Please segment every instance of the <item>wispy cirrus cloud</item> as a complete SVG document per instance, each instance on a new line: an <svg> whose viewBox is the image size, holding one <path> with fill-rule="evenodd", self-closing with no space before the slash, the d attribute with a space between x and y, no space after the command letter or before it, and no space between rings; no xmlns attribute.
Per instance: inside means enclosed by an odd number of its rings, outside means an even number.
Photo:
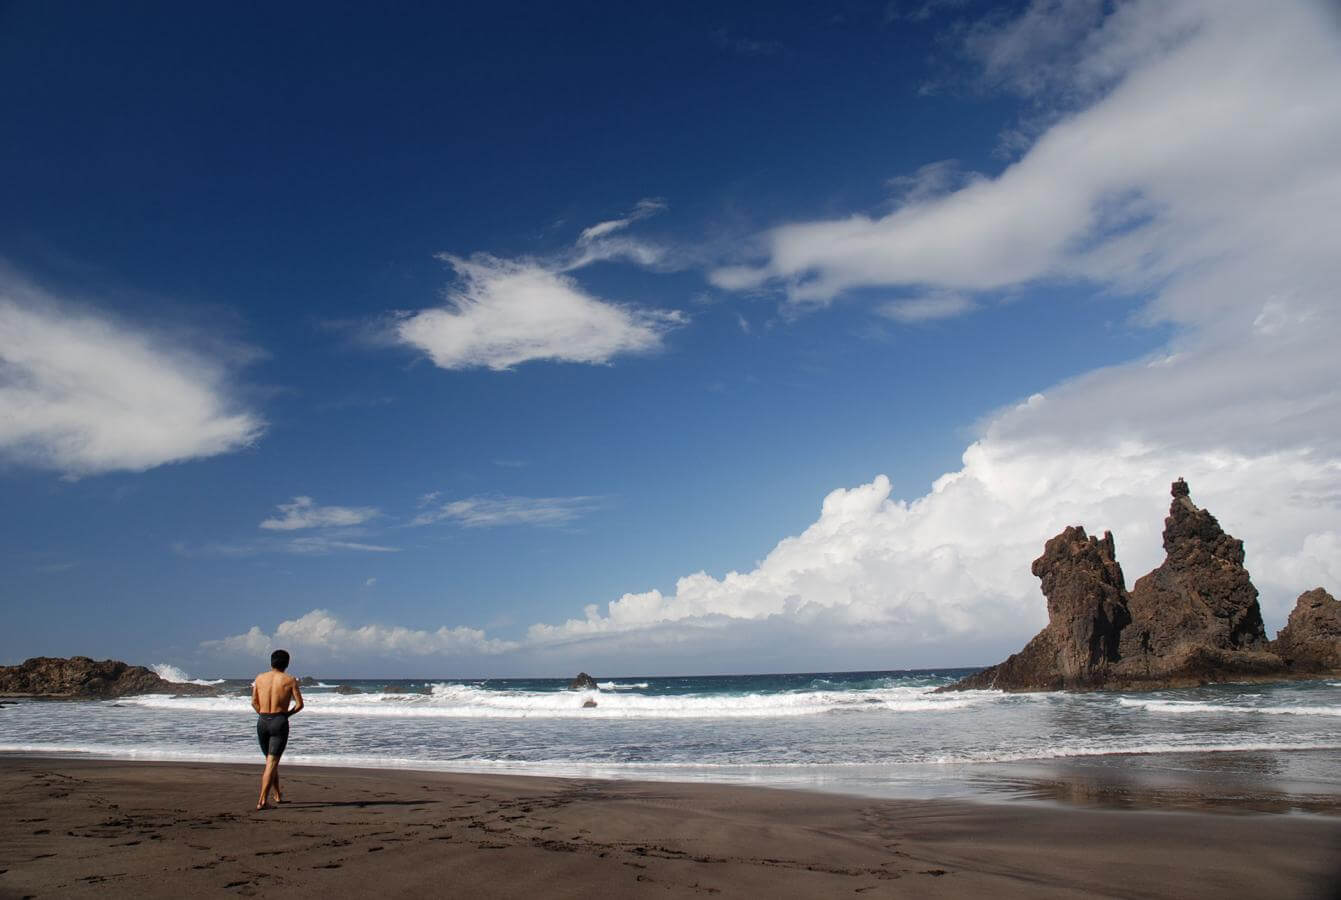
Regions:
<svg viewBox="0 0 1341 900"><path fill-rule="evenodd" d="M265 420L238 402L232 372L236 363L218 352L192 347L191 337L128 322L103 310L57 298L9 270L0 267L0 458L77 477L115 471L137 471L232 452L253 444L265 430Z"/></svg>
<svg viewBox="0 0 1341 900"><path fill-rule="evenodd" d="M634 223L666 210L668 206L664 199L658 198L644 198L625 216L601 222L582 230L577 242L580 246L590 244L617 231L624 230Z"/></svg>
<svg viewBox="0 0 1341 900"><path fill-rule="evenodd" d="M349 551L383 553L399 553L401 548L332 536L313 535L294 538L281 544L285 552L307 555L325 555L340 551Z"/></svg>
<svg viewBox="0 0 1341 900"><path fill-rule="evenodd" d="M315 535L306 535L292 538L265 538L230 541L211 541L199 543L177 542L172 545L172 551L180 556L188 558L245 558L271 554L288 554L302 556L325 556L343 552L394 553L401 552L401 548L357 539L351 536Z"/></svg>
<svg viewBox="0 0 1341 900"><path fill-rule="evenodd" d="M952 291L940 291L918 297L887 302L878 309L881 314L902 323L910 324L955 317L969 312L977 308L977 304L963 293Z"/></svg>
<svg viewBox="0 0 1341 900"><path fill-rule="evenodd" d="M781 42L774 39L764 39L734 34L725 28L719 28L710 33L711 42L720 49L745 57L763 57L783 54L787 47Z"/></svg>
<svg viewBox="0 0 1341 900"><path fill-rule="evenodd" d="M375 539L376 531L365 527L368 522L382 517L381 511L374 507L327 506L319 504L311 497L301 495L276 506L279 514L262 520L258 525L259 530L270 533L262 537L196 543L178 542L173 545L173 551L182 556L211 558L244 557L278 553L306 556L324 556L342 552L395 553L401 549ZM312 532L290 535L291 532Z"/></svg>
<svg viewBox="0 0 1341 900"><path fill-rule="evenodd" d="M416 516L409 524L419 526L445 521L469 528L478 528L522 525L535 526L554 526L567 524L603 506L603 498L591 496L545 497L501 496L476 496L443 503Z"/></svg>
<svg viewBox="0 0 1341 900"><path fill-rule="evenodd" d="M319 506L309 497L296 495L290 503L277 505L280 515L265 519L259 525L260 529L278 531L290 531L310 528L343 527L359 525L380 515L379 509L370 507Z"/></svg>

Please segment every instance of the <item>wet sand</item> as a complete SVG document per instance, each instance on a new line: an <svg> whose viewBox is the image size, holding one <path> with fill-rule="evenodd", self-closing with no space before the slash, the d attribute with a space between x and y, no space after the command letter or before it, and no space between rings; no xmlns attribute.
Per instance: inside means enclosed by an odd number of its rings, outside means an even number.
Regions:
<svg viewBox="0 0 1341 900"><path fill-rule="evenodd" d="M1045 804L883 800L795 791L705 785L296 767L284 769L285 803L277 809L252 813L260 766L122 762L5 756L0 759L0 897L283 895L287 897L377 896L562 897L682 897L708 895L751 897L1335 897L1341 872L1341 818L1333 816L1087 809Z"/></svg>

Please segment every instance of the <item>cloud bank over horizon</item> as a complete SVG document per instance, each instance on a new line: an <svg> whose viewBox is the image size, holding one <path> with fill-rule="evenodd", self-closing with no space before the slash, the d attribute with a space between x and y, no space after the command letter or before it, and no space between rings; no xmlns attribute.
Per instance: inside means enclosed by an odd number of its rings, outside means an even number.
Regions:
<svg viewBox="0 0 1341 900"><path fill-rule="evenodd" d="M392 644L464 667L503 659L515 668L561 672L575 667L663 671L737 647L771 647L782 659L885 660L884 667L990 662L1017 648L1043 624L1046 612L1028 566L1046 539L1072 523L1114 532L1128 584L1157 564L1170 481L1186 476L1196 501L1244 543L1269 627L1279 627L1300 591L1341 588L1341 363L1334 347L1341 334L1341 256L1334 252L1341 198L1341 44L1334 16L1321 4L1190 3L1173 6L1139 1L1077 28L1085 52L1057 63L1054 34L1030 29L1027 17L973 34L974 50L990 62L993 79L1043 99L1071 84L1084 94L999 175L945 180L908 192L891 214L787 224L761 235L762 261L711 273L721 290L780 291L788 305L825 306L858 287L909 291L879 311L902 325L969 314L1002 295L1050 282L1085 283L1095 294L1143 297L1142 322L1171 326L1170 342L1152 356L1078 375L989 418L963 454L961 468L940 477L923 497L899 501L886 477L829 493L814 524L779 543L749 571L683 576L671 591L637 590L558 623L537 623L508 640L467 629L424 631L331 625L319 612L203 645L216 659L283 639L329 658L369 658ZM598 359L625 340L618 328L575 355ZM530 351L484 353L506 367ZM994 657L949 659L966 647ZM1020 315L1048 315L1040 300Z"/></svg>

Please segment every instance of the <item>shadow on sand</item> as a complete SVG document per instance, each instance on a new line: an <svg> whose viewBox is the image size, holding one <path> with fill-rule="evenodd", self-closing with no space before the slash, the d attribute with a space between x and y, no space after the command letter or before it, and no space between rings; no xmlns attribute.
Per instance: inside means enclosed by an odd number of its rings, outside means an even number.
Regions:
<svg viewBox="0 0 1341 900"><path fill-rule="evenodd" d="M360 801L285 801L275 809L360 808L380 806L407 807L421 806L441 802L438 800L424 799L422 800L382 800Z"/></svg>

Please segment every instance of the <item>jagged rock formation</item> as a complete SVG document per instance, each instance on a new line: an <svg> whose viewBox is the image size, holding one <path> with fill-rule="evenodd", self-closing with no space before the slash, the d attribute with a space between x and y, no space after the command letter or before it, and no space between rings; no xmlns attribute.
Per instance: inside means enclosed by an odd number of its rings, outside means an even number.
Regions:
<svg viewBox="0 0 1341 900"><path fill-rule="evenodd" d="M1073 525L1047 542L1043 555L1032 563L1032 573L1041 579L1051 623L1021 650L997 666L959 682L960 687L988 687L997 684L1028 684L1039 690L1075 689L1101 685L1110 667L1117 662L1121 632L1130 621L1123 575L1114 555L1114 540L1107 531L1102 539L1087 535L1083 527ZM976 679L982 684L964 683Z"/></svg>
<svg viewBox="0 0 1341 900"><path fill-rule="evenodd" d="M29 659L20 665L0 668L0 694L30 696L54 699L103 699L135 694L158 693L211 695L217 693L215 687L168 682L149 669L114 660L95 661L87 657L76 656L69 658L38 657Z"/></svg>
<svg viewBox="0 0 1341 900"><path fill-rule="evenodd" d="M1124 634L1123 656L1146 655L1158 659L1179 654L1181 646L1200 643L1222 650L1267 650L1267 640L1258 602L1258 594L1245 568L1243 543L1224 532L1215 517L1191 503L1187 483L1180 479L1172 487L1173 499L1162 542L1167 555L1163 564L1137 581L1128 597L1133 619L1140 624Z"/></svg>
<svg viewBox="0 0 1341 900"><path fill-rule="evenodd" d="M947 686L946 690L993 688L1012 691L1110 689L1160 689L1235 679L1266 680L1341 668L1341 605L1321 591L1331 605L1307 593L1289 621L1299 627L1283 630L1277 643L1267 641L1256 591L1245 568L1243 542L1225 533L1213 515L1193 505L1187 484L1181 478L1172 485L1173 500L1164 530L1165 561L1127 591L1109 532L1100 538L1087 536L1082 526L1071 526L1046 543L1044 554L1032 564L1047 600L1050 624L1020 651L1001 663Z"/></svg>
<svg viewBox="0 0 1341 900"><path fill-rule="evenodd" d="M598 685L594 678L585 672L581 672L570 682L568 690L599 690Z"/></svg>
<svg viewBox="0 0 1341 900"><path fill-rule="evenodd" d="M1341 669L1341 602L1320 587L1301 594L1284 628L1280 630L1272 648L1290 667L1307 672L1327 672Z"/></svg>

